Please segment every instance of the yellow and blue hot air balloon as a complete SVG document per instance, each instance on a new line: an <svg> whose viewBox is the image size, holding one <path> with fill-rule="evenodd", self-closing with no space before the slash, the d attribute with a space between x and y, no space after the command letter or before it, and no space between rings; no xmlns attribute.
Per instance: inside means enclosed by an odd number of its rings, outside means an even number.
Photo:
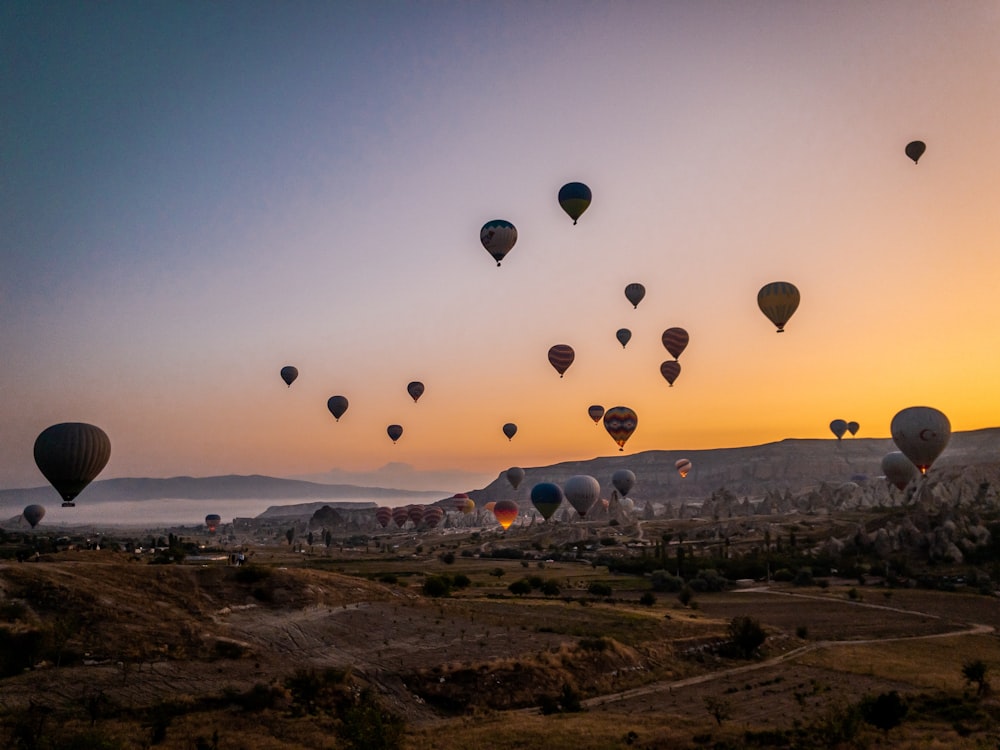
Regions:
<svg viewBox="0 0 1000 750"><path fill-rule="evenodd" d="M579 182L566 183L558 192L558 201L563 210L572 218L574 226L578 219L588 208L592 199L592 192L586 184Z"/></svg>

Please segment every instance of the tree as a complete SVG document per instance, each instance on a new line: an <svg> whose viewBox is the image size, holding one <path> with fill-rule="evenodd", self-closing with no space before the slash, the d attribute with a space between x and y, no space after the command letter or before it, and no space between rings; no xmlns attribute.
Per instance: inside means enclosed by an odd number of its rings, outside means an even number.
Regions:
<svg viewBox="0 0 1000 750"><path fill-rule="evenodd" d="M650 591L648 591L643 593L639 600L639 603L645 606L653 606L656 601L656 596Z"/></svg>
<svg viewBox="0 0 1000 750"><path fill-rule="evenodd" d="M962 674L968 684L976 683L977 687L977 696L981 696L987 693L990 688L989 682L987 678L988 666L983 660L978 659L965 662L962 667Z"/></svg>
<svg viewBox="0 0 1000 750"><path fill-rule="evenodd" d="M685 585L680 591L678 595L678 599L683 606L688 607L691 603L694 597L692 589L689 586Z"/></svg>
<svg viewBox="0 0 1000 750"><path fill-rule="evenodd" d="M289 545L291 545L295 535L294 528L290 528L285 532L285 536Z"/></svg>
<svg viewBox="0 0 1000 750"><path fill-rule="evenodd" d="M594 596L603 597L611 597L613 592L612 587L605 583L594 581L588 587L588 593Z"/></svg>
<svg viewBox="0 0 1000 750"><path fill-rule="evenodd" d="M394 750L401 747L405 726L403 719L383 709L378 703L374 693L367 688L361 694L355 704L349 707L343 712L337 734L348 749L355 750Z"/></svg>
<svg viewBox="0 0 1000 750"><path fill-rule="evenodd" d="M721 726L723 721L731 717L731 707L729 702L723 698L715 696L707 696L705 699L706 708L716 721L717 725Z"/></svg>
<svg viewBox="0 0 1000 750"><path fill-rule="evenodd" d="M767 636L759 621L748 616L737 616L732 619L728 627L730 643L735 651L744 658L751 658L766 641Z"/></svg>
<svg viewBox="0 0 1000 750"><path fill-rule="evenodd" d="M508 590L513 594L517 596L522 596L531 592L532 588L528 580L522 578L512 583L508 586Z"/></svg>
<svg viewBox="0 0 1000 750"><path fill-rule="evenodd" d="M894 727L899 725L908 711L908 706L896 690L888 693L883 693L874 698L868 697L862 702L862 716L866 722L875 726L887 733Z"/></svg>

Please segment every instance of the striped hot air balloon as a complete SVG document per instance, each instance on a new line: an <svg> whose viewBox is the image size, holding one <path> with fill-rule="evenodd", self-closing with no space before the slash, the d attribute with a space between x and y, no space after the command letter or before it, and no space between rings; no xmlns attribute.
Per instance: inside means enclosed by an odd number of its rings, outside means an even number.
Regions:
<svg viewBox="0 0 1000 750"><path fill-rule="evenodd" d="M392 509L391 516L398 528L403 528L409 519L409 512L407 506L400 506Z"/></svg>
<svg viewBox="0 0 1000 750"><path fill-rule="evenodd" d="M783 332L786 324L795 312L800 302L800 292L792 283L780 281L767 284L759 290L757 299L759 308L765 315L777 328L777 332Z"/></svg>
<svg viewBox="0 0 1000 750"><path fill-rule="evenodd" d="M416 528L423 521L425 509L422 505L413 504L408 506L407 507L407 514L408 518Z"/></svg>
<svg viewBox="0 0 1000 750"><path fill-rule="evenodd" d="M686 478L692 467L691 461L685 458L675 461L675 467L682 478Z"/></svg>
<svg viewBox="0 0 1000 750"><path fill-rule="evenodd" d="M444 516L444 511L440 506L434 505L430 505L425 508L423 516L423 522L427 528L431 529L439 525Z"/></svg>
<svg viewBox="0 0 1000 750"><path fill-rule="evenodd" d="M676 361L689 343L689 334L685 329L678 327L672 327L665 330L661 337L662 344Z"/></svg>
<svg viewBox="0 0 1000 750"><path fill-rule="evenodd" d="M625 288L624 293L629 302L631 302L636 309L646 294L646 290L643 284L635 282L628 284Z"/></svg>
<svg viewBox="0 0 1000 750"><path fill-rule="evenodd" d="M593 420L595 424L599 423L603 416L605 412L604 406L599 405L591 405L588 409L588 416Z"/></svg>
<svg viewBox="0 0 1000 750"><path fill-rule="evenodd" d="M621 328L616 331L616 337L620 344L621 343L623 349L626 347L632 336L630 329L625 328Z"/></svg>
<svg viewBox="0 0 1000 750"><path fill-rule="evenodd" d="M634 432L637 426L637 414L631 409L624 406L616 406L606 411L604 417L604 425L606 430L622 451L624 450L624 445Z"/></svg>
<svg viewBox="0 0 1000 750"><path fill-rule="evenodd" d="M548 360L552 366L559 374L561 378L574 361L575 357L575 352L571 346L564 344L557 344L549 348L548 355Z"/></svg>
<svg viewBox="0 0 1000 750"><path fill-rule="evenodd" d="M386 528L392 519L393 515L393 509L387 506L378 507L375 513L376 520L382 528Z"/></svg>
<svg viewBox="0 0 1000 750"><path fill-rule="evenodd" d="M214 534L221 522L221 517L217 514L208 514L205 518L205 524L210 534Z"/></svg>
<svg viewBox="0 0 1000 750"><path fill-rule="evenodd" d="M667 360L661 363L660 370L661 374L671 387L681 372L681 365L675 360Z"/></svg>
<svg viewBox="0 0 1000 750"><path fill-rule="evenodd" d="M511 500L503 500L497 501L493 509L493 514L504 530L507 530L516 519L519 512L519 507L517 503Z"/></svg>

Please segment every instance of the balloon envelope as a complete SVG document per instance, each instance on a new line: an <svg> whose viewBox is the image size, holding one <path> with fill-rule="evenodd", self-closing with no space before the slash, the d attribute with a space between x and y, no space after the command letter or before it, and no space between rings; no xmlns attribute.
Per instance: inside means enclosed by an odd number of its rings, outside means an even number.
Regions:
<svg viewBox="0 0 1000 750"><path fill-rule="evenodd" d="M634 432L637 426L637 415L632 409L622 406L616 406L606 411L603 419L606 430L622 451L624 449L624 445Z"/></svg>
<svg viewBox="0 0 1000 750"><path fill-rule="evenodd" d="M348 401L346 397L340 395L336 395L329 398L327 403L328 409L335 418L336 422L345 413L348 407Z"/></svg>
<svg viewBox="0 0 1000 750"><path fill-rule="evenodd" d="M519 511L519 507L515 501L505 499L496 502L492 512L504 530L508 529L517 517Z"/></svg>
<svg viewBox="0 0 1000 750"><path fill-rule="evenodd" d="M917 140L908 143L905 148L906 155L916 164L925 151L926 149L926 145L923 141Z"/></svg>
<svg viewBox="0 0 1000 750"><path fill-rule="evenodd" d="M434 528L439 525L444 516L444 511L440 506L432 505L425 508L423 516L423 522L427 528Z"/></svg>
<svg viewBox="0 0 1000 750"><path fill-rule="evenodd" d="M860 426L858 422L854 421L847 422L847 430L852 436L856 435L858 431Z"/></svg>
<svg viewBox="0 0 1000 750"><path fill-rule="evenodd" d="M595 478L589 475L574 475L565 481L563 487L563 493L566 498L582 518L600 497L600 484Z"/></svg>
<svg viewBox="0 0 1000 750"><path fill-rule="evenodd" d="M546 522L554 514L561 504L564 496L562 489L559 485L547 482L543 482L535 485L531 491L531 501Z"/></svg>
<svg viewBox="0 0 1000 750"><path fill-rule="evenodd" d="M558 196L559 204L570 217L575 225L578 219L588 208L592 199L592 192L586 184L579 182L566 183L559 191Z"/></svg>
<svg viewBox="0 0 1000 750"><path fill-rule="evenodd" d="M45 509L42 505L36 504L27 505L23 510L23 516L28 523L30 524L31 528L35 528L45 515Z"/></svg>
<svg viewBox="0 0 1000 750"><path fill-rule="evenodd" d="M758 294L758 305L760 309L777 328L777 332L783 332L785 325L797 309L800 301L800 294L798 289L792 284L788 282L772 282L761 288Z"/></svg>
<svg viewBox="0 0 1000 750"><path fill-rule="evenodd" d="M884 456L881 462L881 469L887 480L901 490L905 488L909 482L919 476L919 471L910 459L901 452L895 451Z"/></svg>
<svg viewBox="0 0 1000 750"><path fill-rule="evenodd" d="M605 412L604 406L598 405L591 405L588 409L588 415L596 424L601 420Z"/></svg>
<svg viewBox="0 0 1000 750"><path fill-rule="evenodd" d="M571 346L563 344L551 346L548 352L548 360L553 367L559 374L561 378L573 362L575 358L575 352Z"/></svg>
<svg viewBox="0 0 1000 750"><path fill-rule="evenodd" d="M407 385L407 391L415 403L417 402L425 390L423 382L413 381Z"/></svg>
<svg viewBox="0 0 1000 750"><path fill-rule="evenodd" d="M72 506L75 498L105 467L110 457L110 441L106 433L96 426L84 423L60 423L48 427L39 434L34 444L34 459L40 471L62 497L64 506Z"/></svg>
<svg viewBox="0 0 1000 750"><path fill-rule="evenodd" d="M393 517L393 509L387 506L382 506L377 509L375 513L376 520L382 528L386 528Z"/></svg>
<svg viewBox="0 0 1000 750"><path fill-rule="evenodd" d="M480 238L483 246L496 261L499 268L503 259L517 241L517 231L513 224L504 220L497 219L487 222L481 229Z"/></svg>
<svg viewBox="0 0 1000 750"><path fill-rule="evenodd" d="M631 471L626 469L619 469L614 472L612 476L612 483L621 496L627 496L635 484L636 478L635 474Z"/></svg>
<svg viewBox="0 0 1000 750"><path fill-rule="evenodd" d="M668 360L661 363L660 370L661 374L667 381L671 388L681 371L681 365L675 360Z"/></svg>
<svg viewBox="0 0 1000 750"><path fill-rule="evenodd" d="M516 423L505 423L502 428L502 430L505 436L508 437L508 440L512 440L518 429Z"/></svg>
<svg viewBox="0 0 1000 750"><path fill-rule="evenodd" d="M298 376L298 371L296 367L288 365L281 368L280 375L283 381L289 386L293 383Z"/></svg>
<svg viewBox="0 0 1000 750"><path fill-rule="evenodd" d="M678 327L672 327L665 330L661 337L662 344L674 359L678 359L681 354L685 349L689 342L689 335L685 329Z"/></svg>
<svg viewBox="0 0 1000 750"><path fill-rule="evenodd" d="M839 441L843 436L847 430L847 422L842 419L836 419L830 422L829 428Z"/></svg>
<svg viewBox="0 0 1000 750"><path fill-rule="evenodd" d="M646 292L644 285L640 283L630 283L625 288L624 293L629 302L631 302L635 309L644 297Z"/></svg>
<svg viewBox="0 0 1000 750"><path fill-rule="evenodd" d="M630 329L625 328L621 328L616 331L616 337L617 339L624 349L630 340L632 336Z"/></svg>
<svg viewBox="0 0 1000 750"><path fill-rule="evenodd" d="M407 506L398 506L400 507L393 508L391 514L392 519L396 524L398 528L402 528L408 520L409 514Z"/></svg>
<svg viewBox="0 0 1000 750"><path fill-rule="evenodd" d="M386 431L388 435L394 443L400 438L403 432L403 427L397 424L393 424L388 426Z"/></svg>
<svg viewBox="0 0 1000 750"><path fill-rule="evenodd" d="M205 518L205 524L207 527L209 532L213 533L217 530L218 526L221 522L221 517L217 514L208 514Z"/></svg>
<svg viewBox="0 0 1000 750"><path fill-rule="evenodd" d="M407 515L409 520L416 526L420 524L424 517L424 506L415 504L407 505Z"/></svg>
<svg viewBox="0 0 1000 750"><path fill-rule="evenodd" d="M951 434L950 422L945 414L934 408L922 406L904 408L893 417L890 428L893 440L902 453L912 461L921 474L925 474L947 445Z"/></svg>
<svg viewBox="0 0 1000 750"><path fill-rule="evenodd" d="M523 468L517 467L510 467L506 473L506 477L512 487L516 490L525 477L525 472Z"/></svg>
<svg viewBox="0 0 1000 750"><path fill-rule="evenodd" d="M675 467L682 478L686 478L688 474L692 467L690 460L686 459L680 459L675 462Z"/></svg>

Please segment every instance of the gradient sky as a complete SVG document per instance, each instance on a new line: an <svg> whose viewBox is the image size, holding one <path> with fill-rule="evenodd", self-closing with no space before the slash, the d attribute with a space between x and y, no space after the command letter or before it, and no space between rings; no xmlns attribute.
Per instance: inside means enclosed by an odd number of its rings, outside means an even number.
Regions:
<svg viewBox="0 0 1000 750"><path fill-rule="evenodd" d="M242 474L323 477L455 490L480 486L511 465L533 466L618 453L609 435L586 416L589 404L632 406L640 419L627 453L752 445L792 437L828 437L831 419L857 420L861 437L886 437L895 412L917 403L942 409L958 431L1000 425L1000 261L1000 2L782 2L46 2L11 0L0 9L0 488L44 485L31 454L36 434L55 421L92 421L110 434L113 457L101 477ZM780 336L756 307L757 289L778 279L800 288L802 305ZM520 239L499 269L478 241L481 224L496 217L515 223ZM663 329L683 326L692 335L675 388L660 377ZM576 227L560 209L555 194L568 181L586 181L595 199ZM556 342L574 346L577 360L561 380L545 359ZM351 408L337 424L325 408L333 394L347 395ZM632 281L644 282L648 296L633 310L622 291ZM913 138L929 146L917 166L902 151ZM301 370L290 390L277 376L285 363ZM417 405L405 393L410 379L427 385ZM620 326L634 331L625 351L614 338ZM406 430L395 446L384 431L391 422ZM500 430L508 420L520 427L512 442Z"/></svg>

